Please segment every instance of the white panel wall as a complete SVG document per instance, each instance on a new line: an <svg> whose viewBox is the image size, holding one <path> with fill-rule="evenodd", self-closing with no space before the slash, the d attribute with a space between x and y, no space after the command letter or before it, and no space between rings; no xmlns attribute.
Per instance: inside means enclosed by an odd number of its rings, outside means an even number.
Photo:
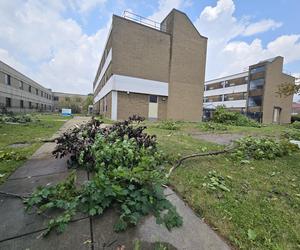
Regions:
<svg viewBox="0 0 300 250"><path fill-rule="evenodd" d="M168 84L167 82L163 82L145 79L125 76L121 75L112 75L110 78L101 90L95 98L94 96L94 103L98 101L108 94L111 91L120 91L137 93L154 95L167 96L168 96Z"/></svg>
<svg viewBox="0 0 300 250"><path fill-rule="evenodd" d="M208 109L212 109L217 107L223 105L228 108L245 108L246 106L246 100L236 100L232 101L227 101L221 102L223 101L217 102L207 102L203 104L203 107Z"/></svg>
<svg viewBox="0 0 300 250"><path fill-rule="evenodd" d="M102 69L95 85L94 90L94 92L97 88L100 82L108 67L112 59L112 48L111 48L108 54Z"/></svg>
<svg viewBox="0 0 300 250"><path fill-rule="evenodd" d="M244 85L239 85L230 87L222 88L218 89L208 90L204 92L204 97L214 96L216 95L231 94L236 93L247 92L247 84L242 84Z"/></svg>
<svg viewBox="0 0 300 250"><path fill-rule="evenodd" d="M111 119L113 120L117 120L117 112L118 96L118 92L116 91L112 91L112 98L111 113Z"/></svg>
<svg viewBox="0 0 300 250"><path fill-rule="evenodd" d="M247 70L246 72L244 72L228 76L224 77L211 80L205 82L205 85L207 85L220 82L225 81L226 81L242 77L247 77L249 73Z"/></svg>

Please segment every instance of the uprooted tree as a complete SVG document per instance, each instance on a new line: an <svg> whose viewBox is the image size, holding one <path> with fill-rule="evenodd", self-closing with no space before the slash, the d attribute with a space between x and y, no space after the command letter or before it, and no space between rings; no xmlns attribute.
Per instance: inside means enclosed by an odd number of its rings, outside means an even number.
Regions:
<svg viewBox="0 0 300 250"><path fill-rule="evenodd" d="M91 216L100 215L107 209L112 206L116 207L120 217L114 227L115 231L125 230L128 226L137 224L141 217L150 214L155 215L157 223L163 224L169 229L182 225L182 219L176 211L175 207L164 197L162 185L166 182L163 164L164 160L163 154L158 149L155 135L151 136L144 132L146 127L140 125L141 117L134 116L123 122L119 122L110 127L101 128L101 121L93 119L88 123L65 133L57 139L57 147L53 153L57 157L70 156L69 165L75 168L83 168L92 173L93 178L80 185L76 182L76 175L75 171L64 181L54 186L39 187L25 202L27 209L36 208L41 213L54 209L62 211L60 215L49 220L48 229L45 234L54 229L58 232L63 232L66 226L72 219L77 212L82 212Z"/></svg>

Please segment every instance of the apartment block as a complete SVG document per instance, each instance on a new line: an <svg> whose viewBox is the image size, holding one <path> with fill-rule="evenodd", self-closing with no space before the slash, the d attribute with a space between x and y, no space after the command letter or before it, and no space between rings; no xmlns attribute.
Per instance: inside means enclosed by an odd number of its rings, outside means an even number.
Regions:
<svg viewBox="0 0 300 250"><path fill-rule="evenodd" d="M213 112L217 106L222 105L231 110L243 113L249 117L257 120L263 123L280 123L278 124L290 123L291 119L292 101L294 96L281 96L277 93L279 85L284 83L295 84L295 78L287 74L283 73L283 57L279 56L277 57L262 61L254 65L249 66L247 71L237 74L216 79L205 82L204 97L204 102L203 106L204 110L204 118L208 118L213 115Z"/></svg>
<svg viewBox="0 0 300 250"><path fill-rule="evenodd" d="M125 11L124 17L113 15L111 28L93 85L94 95L94 111L113 120L125 119L134 114L138 114L149 119L158 120L167 119L197 121L202 120L202 112L206 57L207 39L199 33L185 13L173 9L161 23L144 18Z"/></svg>
<svg viewBox="0 0 300 250"><path fill-rule="evenodd" d="M52 111L53 106L52 97L52 91L46 88L39 84L17 71L13 68L1 61L0 62L0 111L5 110L13 112L27 112L48 111Z"/></svg>

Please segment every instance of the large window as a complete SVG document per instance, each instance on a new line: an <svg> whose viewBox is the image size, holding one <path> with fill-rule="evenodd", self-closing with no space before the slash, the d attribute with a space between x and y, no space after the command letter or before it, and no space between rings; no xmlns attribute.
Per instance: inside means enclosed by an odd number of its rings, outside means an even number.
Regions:
<svg viewBox="0 0 300 250"><path fill-rule="evenodd" d="M29 109L32 109L32 102L29 102Z"/></svg>
<svg viewBox="0 0 300 250"><path fill-rule="evenodd" d="M7 85L11 85L11 76L7 74L5 74L5 84Z"/></svg>
<svg viewBox="0 0 300 250"><path fill-rule="evenodd" d="M6 107L11 107L11 98L6 97Z"/></svg>
<svg viewBox="0 0 300 250"><path fill-rule="evenodd" d="M251 96L253 97L249 97L248 102L249 100L248 105L250 107L254 107L263 105L262 104L262 96Z"/></svg>
<svg viewBox="0 0 300 250"><path fill-rule="evenodd" d="M263 89L264 83L265 83L264 79L256 79L258 80L254 80L250 81L250 84L249 89L252 90Z"/></svg>
<svg viewBox="0 0 300 250"><path fill-rule="evenodd" d="M19 81L19 89L23 90L24 86L23 82L21 81Z"/></svg>
<svg viewBox="0 0 300 250"><path fill-rule="evenodd" d="M24 108L24 101L22 100L20 100L20 108Z"/></svg>
<svg viewBox="0 0 300 250"><path fill-rule="evenodd" d="M32 90L32 88L29 84L28 91L31 92Z"/></svg>
<svg viewBox="0 0 300 250"><path fill-rule="evenodd" d="M55 101L59 101L59 97L58 96L54 96L53 99Z"/></svg>

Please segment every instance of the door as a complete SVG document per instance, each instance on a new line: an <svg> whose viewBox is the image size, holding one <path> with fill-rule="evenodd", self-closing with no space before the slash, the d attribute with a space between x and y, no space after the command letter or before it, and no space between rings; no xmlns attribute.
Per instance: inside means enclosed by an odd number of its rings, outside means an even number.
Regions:
<svg viewBox="0 0 300 250"><path fill-rule="evenodd" d="M155 95L150 95L149 98L149 107L148 116L150 120L153 119L151 120L156 120L158 117L158 97Z"/></svg>
<svg viewBox="0 0 300 250"><path fill-rule="evenodd" d="M273 116L273 123L278 123L279 125L280 121L280 116L281 108L277 107L274 107Z"/></svg>

